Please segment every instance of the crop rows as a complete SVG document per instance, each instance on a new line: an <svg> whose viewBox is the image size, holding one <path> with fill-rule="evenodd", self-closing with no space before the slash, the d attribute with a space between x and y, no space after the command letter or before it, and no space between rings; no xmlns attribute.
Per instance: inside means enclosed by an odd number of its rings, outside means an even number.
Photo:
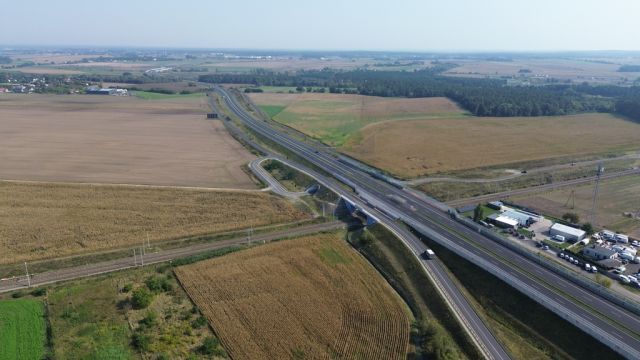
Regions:
<svg viewBox="0 0 640 360"><path fill-rule="evenodd" d="M236 359L313 358L372 359L400 359L406 357L409 335L409 320L406 309L399 298L370 265L344 243L337 234L323 234L263 246L215 259L179 268L176 272L182 284L207 318L231 357ZM330 259L325 254L329 249L332 255Z"/></svg>

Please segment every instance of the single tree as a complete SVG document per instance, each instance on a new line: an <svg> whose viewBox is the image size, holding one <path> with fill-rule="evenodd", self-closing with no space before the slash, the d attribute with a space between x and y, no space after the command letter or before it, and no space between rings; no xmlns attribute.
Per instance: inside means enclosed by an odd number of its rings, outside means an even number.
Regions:
<svg viewBox="0 0 640 360"><path fill-rule="evenodd" d="M484 210L481 205L477 205L475 209L474 210L474 221L478 222L484 219Z"/></svg>
<svg viewBox="0 0 640 360"><path fill-rule="evenodd" d="M568 212L562 215L562 217L563 220L570 222L575 224L579 222L579 217L576 213Z"/></svg>
<svg viewBox="0 0 640 360"><path fill-rule="evenodd" d="M594 234L595 230L592 225L591 223L584 223L581 228L584 231L589 235L590 235Z"/></svg>

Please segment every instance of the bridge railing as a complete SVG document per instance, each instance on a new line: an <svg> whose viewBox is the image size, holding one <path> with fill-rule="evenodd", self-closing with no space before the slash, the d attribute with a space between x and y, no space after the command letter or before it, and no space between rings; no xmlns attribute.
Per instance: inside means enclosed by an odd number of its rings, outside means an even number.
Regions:
<svg viewBox="0 0 640 360"><path fill-rule="evenodd" d="M588 278L549 259L542 255L530 251L491 230L484 227L466 218L456 214L455 219L462 224L471 229L483 235L538 264L552 271L557 274L566 278L618 305L640 316L640 305L639 303L620 294L615 293L602 285Z"/></svg>

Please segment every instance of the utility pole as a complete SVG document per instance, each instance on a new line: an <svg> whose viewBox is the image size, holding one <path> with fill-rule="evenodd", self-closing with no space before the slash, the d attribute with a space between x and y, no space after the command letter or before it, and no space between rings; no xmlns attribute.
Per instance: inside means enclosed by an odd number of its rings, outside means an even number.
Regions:
<svg viewBox="0 0 640 360"><path fill-rule="evenodd" d="M144 244L141 250L141 254L140 256L141 262L141 266L144 266L144 258L143 260L144 253Z"/></svg>
<svg viewBox="0 0 640 360"><path fill-rule="evenodd" d="M32 287L31 286L30 278L27 265L27 262L24 263L25 267L26 276L28 283L28 287Z"/></svg>
<svg viewBox="0 0 640 360"><path fill-rule="evenodd" d="M147 238L147 248L150 248L150 244L149 235L148 231L146 232Z"/></svg>
<svg viewBox="0 0 640 360"><path fill-rule="evenodd" d="M590 223L594 226L596 226L597 204L598 197L599 191L599 185L601 177L604 171L604 168L602 164L603 163L599 164L597 169L596 180L594 189L592 207L590 217Z"/></svg>
<svg viewBox="0 0 640 360"><path fill-rule="evenodd" d="M134 262L134 266L137 266L136 252L134 247L133 252Z"/></svg>

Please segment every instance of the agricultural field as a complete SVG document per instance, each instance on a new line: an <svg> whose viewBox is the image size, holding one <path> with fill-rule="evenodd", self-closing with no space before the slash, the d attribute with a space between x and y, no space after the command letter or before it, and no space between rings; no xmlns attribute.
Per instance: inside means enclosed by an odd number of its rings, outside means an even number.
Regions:
<svg viewBox="0 0 640 360"><path fill-rule="evenodd" d="M0 300L0 360L38 360L42 359L45 353L45 333L46 329L43 304L37 300L24 300Z"/></svg>
<svg viewBox="0 0 640 360"><path fill-rule="evenodd" d="M0 179L17 180L81 182L90 183L114 183L255 189L255 185L241 168L254 157L230 136L219 121L206 120L204 114L208 111L207 98L200 94L180 96L159 94L151 100L129 97L78 95L38 95L2 94L0 101Z"/></svg>
<svg viewBox="0 0 640 360"><path fill-rule="evenodd" d="M492 166L509 166L515 163L538 162L543 166L545 160L614 154L640 149L640 125L609 114L584 114L567 116L499 118L466 116L453 102L443 98L428 98L414 99L369 97L357 95L325 94L250 93L250 98L275 120L316 138L355 158L404 178L410 178Z"/></svg>
<svg viewBox="0 0 640 360"><path fill-rule="evenodd" d="M334 357L352 359L405 359L408 349L410 320L408 310L397 295L378 273L355 251L344 242L342 233L327 233L260 246L226 256L178 268L174 271L188 293L207 318L231 358L263 359L296 358L323 358Z"/></svg>
<svg viewBox="0 0 640 360"><path fill-rule="evenodd" d="M610 59L614 61L608 63L601 61L593 61L578 59L559 59L515 59L511 61L465 60L455 60L459 66L449 70L444 73L451 76L474 77L482 78L489 77L494 77L498 78L508 76L519 78L532 78L544 81L548 78L552 78L564 80L570 80L578 83L585 81L599 83L618 83L636 79L640 73L630 73L618 72L621 59ZM519 72L525 69L531 71L524 73ZM626 63L632 59L624 59Z"/></svg>
<svg viewBox="0 0 640 360"><path fill-rule="evenodd" d="M150 242L155 242L203 234L216 233L309 219L310 215L297 208L290 202L266 193L257 191L225 191L127 186L0 182L0 264L12 263L87 253L117 248L126 248L140 243L149 236Z"/></svg>
<svg viewBox="0 0 640 360"><path fill-rule="evenodd" d="M145 83L143 84L119 83L113 83L107 82L103 83L104 88L105 87L132 88L136 88L144 91L148 91L154 89L158 89L166 91L170 91L175 93L179 93L183 91L192 92L203 92L211 87L209 84L203 84L195 82L187 81L175 81L173 82Z"/></svg>
<svg viewBox="0 0 640 360"><path fill-rule="evenodd" d="M640 180L637 174L617 178L604 180L600 183L597 210L597 219L594 225L599 228L604 228L622 232L640 240ZM537 210L543 213L558 217L567 212L576 212L583 221L589 221L589 215L592 207L594 183L584 185L558 189L548 192L533 194L520 197L514 197L512 201ZM571 207L575 201L575 208ZM624 213L631 214L625 217Z"/></svg>
<svg viewBox="0 0 640 360"><path fill-rule="evenodd" d="M385 121L440 118L454 116L462 116L462 111L452 102L444 98L423 98L417 99L373 97L357 95L310 93L295 94L265 93L250 93L250 98L275 120L317 138L326 143L333 146L344 146L350 143L357 142L360 137L360 131L368 125Z"/></svg>
<svg viewBox="0 0 640 360"><path fill-rule="evenodd" d="M53 348L52 353L56 359L93 359L102 360L153 359L166 358L170 359L207 358L199 352L205 339L212 339L217 342L205 319L203 318L169 271L167 266L159 265L114 273L101 277L81 280L66 284L56 286L49 290L47 296ZM216 350L220 354L224 354L219 345Z"/></svg>
<svg viewBox="0 0 640 360"><path fill-rule="evenodd" d="M502 165L508 167L512 164L558 158L572 158L593 155L619 154L640 148L640 125L608 114L583 114L567 116L519 118L462 117L443 119L415 120L376 123L363 128L357 142L351 142L342 148L344 152L365 162L407 178L481 167Z"/></svg>

